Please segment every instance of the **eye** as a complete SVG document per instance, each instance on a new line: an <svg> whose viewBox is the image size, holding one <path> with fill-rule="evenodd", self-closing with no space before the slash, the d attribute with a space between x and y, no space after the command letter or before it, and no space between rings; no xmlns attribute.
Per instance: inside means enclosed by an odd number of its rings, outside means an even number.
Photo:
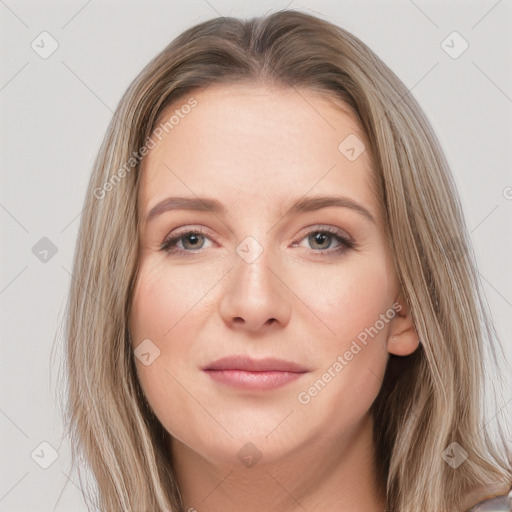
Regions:
<svg viewBox="0 0 512 512"><path fill-rule="evenodd" d="M196 250L203 249L205 244L205 240L210 238L200 229L195 230L188 230L165 238L160 247L160 249L169 253L184 252L192 252Z"/></svg>
<svg viewBox="0 0 512 512"><path fill-rule="evenodd" d="M321 227L307 232L305 237L301 241L306 240L310 248L312 248L314 252L317 252L323 255L336 254L344 252L355 247L356 246L355 242L345 235L343 231L337 228L331 227ZM294 242L291 246L299 246L298 242Z"/></svg>
<svg viewBox="0 0 512 512"><path fill-rule="evenodd" d="M343 233L341 229L330 227L323 227L308 231L300 241L306 240L310 248L317 254L326 256L343 253L348 250L356 247L356 243ZM205 245L207 241L212 241L206 232L201 229L189 229L166 237L160 246L160 250L173 254L176 253L189 253L193 254L206 248ZM298 242L294 241L291 247L296 247L301 246Z"/></svg>

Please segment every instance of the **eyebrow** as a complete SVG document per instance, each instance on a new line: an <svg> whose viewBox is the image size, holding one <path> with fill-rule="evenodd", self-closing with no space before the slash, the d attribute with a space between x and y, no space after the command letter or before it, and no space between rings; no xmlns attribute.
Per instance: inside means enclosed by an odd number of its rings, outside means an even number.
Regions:
<svg viewBox="0 0 512 512"><path fill-rule="evenodd" d="M293 203L283 216L284 217L317 210L327 207L338 207L349 208L365 217L368 220L375 224L376 222L373 216L365 207L351 199L346 197L336 196L315 196L300 199ZM218 214L225 215L227 211L224 205L214 199L209 198L173 197L169 197L156 204L149 212L146 217L146 223L164 212L177 210L208 211Z"/></svg>

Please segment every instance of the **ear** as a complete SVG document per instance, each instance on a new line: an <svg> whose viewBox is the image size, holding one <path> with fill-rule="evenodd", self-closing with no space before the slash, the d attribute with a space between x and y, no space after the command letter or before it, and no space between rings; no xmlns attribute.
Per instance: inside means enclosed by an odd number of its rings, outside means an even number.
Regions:
<svg viewBox="0 0 512 512"><path fill-rule="evenodd" d="M398 307L394 308L396 315L390 322L390 327L387 342L387 351L391 354L399 356L404 356L412 354L418 347L420 342L410 312L403 297L400 295L395 303Z"/></svg>

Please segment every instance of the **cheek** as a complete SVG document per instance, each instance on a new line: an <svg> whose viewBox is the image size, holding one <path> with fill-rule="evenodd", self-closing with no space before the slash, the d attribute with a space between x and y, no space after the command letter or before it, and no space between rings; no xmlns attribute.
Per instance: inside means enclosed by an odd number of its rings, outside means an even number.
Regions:
<svg viewBox="0 0 512 512"><path fill-rule="evenodd" d="M159 346L164 345L187 332L193 331L201 312L208 306L207 294L219 279L215 270L202 272L200 277L191 267L177 266L172 268L163 261L149 262L141 267L133 298L130 324L134 343L139 342L146 338L155 339Z"/></svg>
<svg viewBox="0 0 512 512"><path fill-rule="evenodd" d="M188 354L196 349L194 345L201 315L205 314L203 309L207 303L200 300L205 294L208 283L200 287L200 280L194 279L186 269L169 269L157 261L148 261L141 266L133 297L130 318L130 330L133 350L137 352L137 348L143 341L157 357L147 366L137 358L136 363L138 375L143 389L151 405L158 410L165 409L165 402L172 401L173 394L168 391L175 387L172 376L176 375L176 369L191 359Z"/></svg>
<svg viewBox="0 0 512 512"><path fill-rule="evenodd" d="M365 415L380 390L388 358L386 343L389 326L389 318L384 322L381 315L395 316L392 307L394 301L393 290L389 288L390 270L384 258L356 258L338 266L334 272L332 267L323 268L316 272L315 287L312 280L302 281L301 294L309 294L306 302L312 304L315 314L329 326L331 332L324 330L328 335L316 336L316 349L313 355L319 362L318 369L301 390L298 400L303 410L318 417L321 424L328 425L327 431L333 433L345 428ZM315 334L310 330L310 337Z"/></svg>
<svg viewBox="0 0 512 512"><path fill-rule="evenodd" d="M160 351L159 355L147 366L136 358L137 377L148 401L156 415L168 431L180 438L186 430L181 423L173 412L179 410L183 418L194 418L197 414L194 404L187 392L197 365L193 358L198 349L196 345L197 334L201 328L202 319L208 316L209 305L205 296L218 279L214 275L204 276L204 280L198 278L197 271L193 272L185 267L166 268L165 263L149 261L141 266L133 297L130 318L130 328L133 350L144 340L149 339Z"/></svg>
<svg viewBox="0 0 512 512"><path fill-rule="evenodd" d="M293 286L298 296L302 298L310 307L316 318L322 320L323 325L322 338L326 340L326 347L336 346L338 350L342 348L359 334L375 324L381 314L385 313L393 304L393 297L388 287L390 271L383 258L371 256L366 257L356 257L334 266L325 265L316 267L314 272L303 272L298 276ZM381 331L387 332L387 325Z"/></svg>

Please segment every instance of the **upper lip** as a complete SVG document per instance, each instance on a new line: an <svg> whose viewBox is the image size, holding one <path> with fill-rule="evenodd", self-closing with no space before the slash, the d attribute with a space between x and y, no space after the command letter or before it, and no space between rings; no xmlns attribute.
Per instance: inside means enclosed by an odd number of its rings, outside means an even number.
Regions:
<svg viewBox="0 0 512 512"><path fill-rule="evenodd" d="M300 373L304 373L308 371L307 369L297 363L272 357L260 359L253 359L246 356L239 355L235 356L230 356L219 359L209 364L202 368L204 370L215 370L219 371L224 370L261 371L276 371Z"/></svg>

